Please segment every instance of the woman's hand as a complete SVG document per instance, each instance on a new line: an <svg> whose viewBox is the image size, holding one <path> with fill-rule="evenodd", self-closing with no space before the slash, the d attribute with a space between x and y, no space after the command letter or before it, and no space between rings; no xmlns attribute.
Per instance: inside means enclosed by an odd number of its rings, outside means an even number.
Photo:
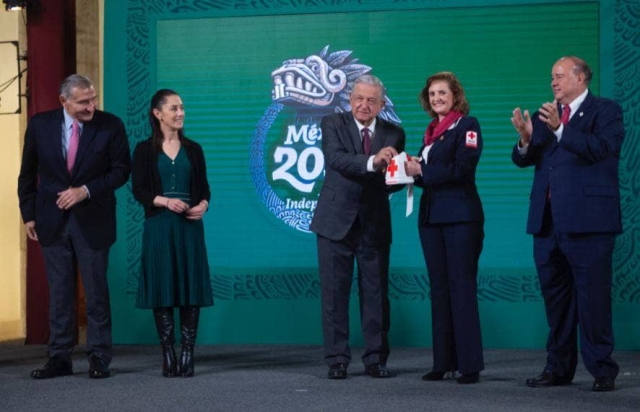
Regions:
<svg viewBox="0 0 640 412"><path fill-rule="evenodd" d="M415 157L411 157L406 163L405 161L405 171L407 175L407 176L411 176L413 177L422 175L422 171L419 158Z"/></svg>
<svg viewBox="0 0 640 412"><path fill-rule="evenodd" d="M189 210L189 205L183 201L179 199L173 198L167 198L166 207L169 210L175 213L181 214Z"/></svg>
<svg viewBox="0 0 640 412"><path fill-rule="evenodd" d="M202 219L204 214L207 211L208 207L208 203L206 200L202 200L199 204L191 208L186 211L186 218L192 220L198 220Z"/></svg>

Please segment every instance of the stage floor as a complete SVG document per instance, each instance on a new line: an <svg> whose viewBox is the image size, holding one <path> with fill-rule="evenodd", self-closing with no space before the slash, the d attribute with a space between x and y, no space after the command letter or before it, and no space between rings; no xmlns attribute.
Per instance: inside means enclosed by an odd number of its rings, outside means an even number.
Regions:
<svg viewBox="0 0 640 412"><path fill-rule="evenodd" d="M390 379L375 379L365 375L360 360L361 348L353 349L354 360L349 367L349 378L341 382L326 379L327 368L322 360L322 348L318 346L260 345L244 346L196 346L196 376L190 379L180 378L167 379L161 376L161 351L159 346L115 346L111 368L113 377L103 380L88 379L88 363L83 351L78 348L74 357L74 376L38 381L30 378L30 370L44 366L46 349L43 345L24 345L14 342L0 343L0 411L72 411L76 410L113 411L377 411L385 410L414 411L446 410L465 411L640 411L640 352L615 352L614 359L621 365L615 392L595 393L591 391L592 378L580 363L573 385L553 388L529 388L524 385L525 380L540 373L544 365L545 352L536 350L485 350L485 369L478 384L460 385L453 380L437 382L422 382L421 377L431 367L431 350L422 348L393 348L388 365L398 376Z"/></svg>

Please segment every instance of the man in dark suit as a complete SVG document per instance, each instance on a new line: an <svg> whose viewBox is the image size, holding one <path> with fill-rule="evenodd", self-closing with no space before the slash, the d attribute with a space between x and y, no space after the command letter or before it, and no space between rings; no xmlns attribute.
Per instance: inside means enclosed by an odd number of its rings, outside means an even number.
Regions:
<svg viewBox="0 0 640 412"><path fill-rule="evenodd" d="M624 134L622 111L618 104L608 99L595 97L587 88L593 74L585 61L574 56L559 59L552 68L551 84L555 100L544 104L532 117L516 108L511 121L521 137L513 149L512 160L518 167L535 166L527 229L534 237L534 256L550 329L547 344L547 363L542 374L525 382L530 387L544 387L571 384L577 365L578 327L581 353L586 368L594 376L593 391L612 391L619 367L611 357L614 348L613 339L611 305L612 260L616 235L622 231L618 175L618 165Z"/></svg>
<svg viewBox="0 0 640 412"><path fill-rule="evenodd" d="M96 93L90 80L80 75L71 75L62 82L60 89L62 108L37 114L30 119L25 136L21 169L18 181L18 193L22 217L25 224L28 237L40 243L45 263L50 297L50 334L48 349L49 360L43 368L34 370L31 375L36 380L72 374L71 352L74 344L76 277L76 269L80 272L86 296L87 328L87 349L90 363L89 376L94 379L110 377L109 364L112 357L111 319L108 285L106 275L109 250L116 238L115 190L127 182L131 167L128 139L122 121L113 115L96 109Z"/></svg>
<svg viewBox="0 0 640 412"><path fill-rule="evenodd" d="M365 344L365 352L362 357L366 373L374 377L384 378L393 376L386 363L389 354L388 335L390 321L388 291L388 275L391 229L389 191L385 183L384 170L393 157L404 150L405 134L401 128L378 117L385 104L385 89L380 80L372 75L364 75L355 80L350 97L351 113L338 113L324 117L321 122L322 146L326 168L325 178L310 229L317 234L318 253L322 300L322 319L326 362L329 367L329 379L345 379L351 357L349 345L349 319L348 310L355 259L357 267L362 330Z"/></svg>

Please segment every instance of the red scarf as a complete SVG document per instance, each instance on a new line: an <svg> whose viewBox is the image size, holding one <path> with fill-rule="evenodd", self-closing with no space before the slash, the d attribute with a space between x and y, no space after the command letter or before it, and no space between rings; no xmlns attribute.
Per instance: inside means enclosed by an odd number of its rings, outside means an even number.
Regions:
<svg viewBox="0 0 640 412"><path fill-rule="evenodd" d="M425 132L423 141L426 146L430 145L447 130L453 124L459 119L465 115L463 113L451 110L440 122L438 117L435 117L430 123L427 128Z"/></svg>

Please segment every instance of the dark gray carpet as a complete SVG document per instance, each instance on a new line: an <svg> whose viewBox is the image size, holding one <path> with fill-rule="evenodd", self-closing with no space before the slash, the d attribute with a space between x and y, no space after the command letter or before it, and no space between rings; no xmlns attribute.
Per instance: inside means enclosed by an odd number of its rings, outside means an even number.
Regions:
<svg viewBox="0 0 640 412"><path fill-rule="evenodd" d="M525 378L539 374L543 366L544 352L529 350L485 350L485 369L478 384L460 385L453 380L438 382L423 382L420 378L431 366L431 351L423 348L393 348L388 364L398 376L391 379L374 379L364 375L361 363L354 361L349 368L349 378L343 382L326 380L327 369L322 360L322 348L314 346L196 346L196 376L190 379L180 378L167 379L161 376L161 355L159 346L117 346L112 364L112 377L105 380L89 380L88 364L80 349L74 357L74 376L38 381L29 378L31 369L40 367L46 362L44 345L28 346L12 342L0 344L0 411L179 411L429 411L434 410L477 411L640 411L640 352L618 352L613 355L622 367L616 383L616 391L608 393L591 393L592 379L581 364L572 386L534 389L524 386ZM354 355L359 356L360 350L354 350Z"/></svg>

